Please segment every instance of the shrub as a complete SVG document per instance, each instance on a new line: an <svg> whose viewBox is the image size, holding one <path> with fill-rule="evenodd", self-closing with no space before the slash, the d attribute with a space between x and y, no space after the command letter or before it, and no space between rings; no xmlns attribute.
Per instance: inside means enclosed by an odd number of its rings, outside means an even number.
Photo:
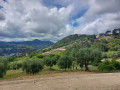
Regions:
<svg viewBox="0 0 120 90"><path fill-rule="evenodd" d="M117 61L113 59L111 62L115 70L120 70L120 62Z"/></svg>
<svg viewBox="0 0 120 90"><path fill-rule="evenodd" d="M8 69L8 63L9 61L5 58L0 58L0 78L2 78L5 73L6 75L6 73Z"/></svg>
<svg viewBox="0 0 120 90"><path fill-rule="evenodd" d="M117 51L109 51L107 54L107 56L108 58L117 59L119 56Z"/></svg>
<svg viewBox="0 0 120 90"><path fill-rule="evenodd" d="M17 69L22 68L22 64L24 63L20 62L17 62Z"/></svg>
<svg viewBox="0 0 120 90"><path fill-rule="evenodd" d="M14 62L10 63L10 69L11 69L15 70L21 68L22 66L22 62L18 61L20 62Z"/></svg>
<svg viewBox="0 0 120 90"><path fill-rule="evenodd" d="M30 73L35 74L37 73L43 69L43 61L41 59L35 58L37 59L28 59L23 62L23 68L22 66L23 71L24 71L29 74L32 74Z"/></svg>
<svg viewBox="0 0 120 90"><path fill-rule="evenodd" d="M9 67L10 65L10 69L16 70L17 68L17 62L13 62L11 63L10 63Z"/></svg>
<svg viewBox="0 0 120 90"><path fill-rule="evenodd" d="M42 58L40 59L44 58L44 55L40 54L37 54L37 58Z"/></svg>
<svg viewBox="0 0 120 90"><path fill-rule="evenodd" d="M116 70L120 70L120 62L119 62L115 60L109 61L110 60L105 60L105 61L99 64L98 69L100 71L109 71Z"/></svg>
<svg viewBox="0 0 120 90"><path fill-rule="evenodd" d="M107 58L107 52L102 52L102 58Z"/></svg>
<svg viewBox="0 0 120 90"><path fill-rule="evenodd" d="M114 68L110 61L107 60L99 64L98 69L100 71L110 71L114 70Z"/></svg>
<svg viewBox="0 0 120 90"><path fill-rule="evenodd" d="M11 62L15 61L16 57L15 56L11 56L6 59L10 60L8 61Z"/></svg>
<svg viewBox="0 0 120 90"><path fill-rule="evenodd" d="M37 56L37 53L33 52L29 55L30 58L34 58L32 57Z"/></svg>
<svg viewBox="0 0 120 90"><path fill-rule="evenodd" d="M2 78L5 71L4 66L4 64L2 63L0 63L0 78Z"/></svg>

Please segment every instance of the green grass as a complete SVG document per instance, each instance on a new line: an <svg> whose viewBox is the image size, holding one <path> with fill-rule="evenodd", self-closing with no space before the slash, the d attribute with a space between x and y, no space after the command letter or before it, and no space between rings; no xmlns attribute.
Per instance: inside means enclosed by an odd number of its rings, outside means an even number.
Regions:
<svg viewBox="0 0 120 90"><path fill-rule="evenodd" d="M70 69L66 71L64 69L62 70L56 65L54 65L51 70L50 67L46 66L44 66L44 69L38 73L34 75L40 75L49 74L58 73L71 72L78 72L83 71L78 67L77 71L75 68L74 70ZM25 76L33 76L33 74L26 74L26 73L21 70L23 69L18 69L20 70L8 70L6 74L6 76L5 74L3 78L0 78L0 80L3 79L12 79ZM89 69L92 71L96 71L97 69L97 67L91 66L89 66Z"/></svg>
<svg viewBox="0 0 120 90"><path fill-rule="evenodd" d="M18 77L28 75L26 73L21 70L23 69L18 69L20 70L8 70L6 74L6 76L5 74L3 78L0 78L1 79L10 79L17 78Z"/></svg>
<svg viewBox="0 0 120 90"><path fill-rule="evenodd" d="M90 71L98 71L97 68L97 66L92 66L90 65L89 67Z"/></svg>

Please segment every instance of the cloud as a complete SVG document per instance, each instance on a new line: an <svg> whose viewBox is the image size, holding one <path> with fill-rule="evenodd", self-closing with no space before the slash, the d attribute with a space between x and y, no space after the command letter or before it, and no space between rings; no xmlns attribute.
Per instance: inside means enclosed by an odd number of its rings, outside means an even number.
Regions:
<svg viewBox="0 0 120 90"><path fill-rule="evenodd" d="M41 0L35 0L37 1L31 0L29 0L29 2L25 0L7 0L7 2L5 2L1 5L3 5L3 9L0 11L5 14L5 18L6 18L4 22L0 22L0 37L2 38L11 38L14 40L15 38L20 39L20 38L24 40L25 39L26 41L26 38L32 39L37 38L43 40L51 40L55 41L55 39L56 38L57 41L59 39L57 37L60 37L60 35L63 37L65 33L64 33L66 26L66 25L69 21L70 14L72 13L73 7L72 5L67 5L69 6L59 8L55 7L49 8L43 5L42 6ZM3 20L2 16L0 16L0 19ZM0 15L2 15L1 12ZM54 40L53 38L54 35ZM10 40L12 39L8 39Z"/></svg>
<svg viewBox="0 0 120 90"><path fill-rule="evenodd" d="M28 0L30 1L24 0L8 0L4 2L5 1L0 1L0 6L4 7L0 9L0 40L11 41L30 40L35 39L56 41L68 35L77 33L86 34L96 34L104 32L107 30L111 30L115 28L120 28L120 1L118 0L51 0Z"/></svg>
<svg viewBox="0 0 120 90"><path fill-rule="evenodd" d="M75 22L79 23L79 26L75 28L74 29L75 33L79 33L92 34L97 34L102 33L108 30L113 30L115 28L120 28L120 1L118 0L92 0L90 1L89 2L89 8L87 12L81 17L77 19L76 20Z"/></svg>
<svg viewBox="0 0 120 90"><path fill-rule="evenodd" d="M59 8L68 6L69 5L73 5L74 10L73 11L71 14L71 17L74 18L76 17L77 18L81 16L79 14L83 13L83 11L87 11L88 7L88 1L90 0L52 0L52 3L51 0L42 0L42 3L45 5L50 8L51 7L55 7L55 6Z"/></svg>
<svg viewBox="0 0 120 90"><path fill-rule="evenodd" d="M102 15L110 13L115 13L120 12L120 1L118 0L92 0L90 3L90 8L88 12L86 13L89 15L93 15L91 16L96 15Z"/></svg>
<svg viewBox="0 0 120 90"><path fill-rule="evenodd" d="M0 21L5 20L5 17L3 13L1 11L0 13Z"/></svg>

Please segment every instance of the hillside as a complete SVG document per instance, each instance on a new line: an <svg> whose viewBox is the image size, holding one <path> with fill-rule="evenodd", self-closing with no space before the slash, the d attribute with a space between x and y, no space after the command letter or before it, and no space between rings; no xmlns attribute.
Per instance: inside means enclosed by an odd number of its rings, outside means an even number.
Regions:
<svg viewBox="0 0 120 90"><path fill-rule="evenodd" d="M102 51L104 52L111 51L118 51L120 48L120 29L115 29L112 31L106 31L105 33L101 33L98 35L92 35L78 34L70 35L62 39L51 46L47 48L40 50L40 52L45 53L43 52L48 53L57 53L55 52L59 53L65 50L66 48L72 46L76 44L76 45L80 45L80 44L82 45L81 48L85 46L83 45L85 45L87 44L83 42L88 42L92 48L98 48ZM64 50L63 49L64 47Z"/></svg>
<svg viewBox="0 0 120 90"><path fill-rule="evenodd" d="M82 34L84 35L77 34L73 34L75 35L70 35L64 38L51 46L53 48L58 48L64 46L66 46L75 42L85 40L95 39L96 38L95 35L88 35Z"/></svg>
<svg viewBox="0 0 120 90"><path fill-rule="evenodd" d="M78 34L73 34L75 35L70 35L66 37L65 37L51 46L47 48L40 50L40 52L44 53L42 52L51 53L58 53L64 51L66 47L68 47L75 43L80 42L86 40L94 41L95 38L96 40L96 36L94 35L88 35L82 34L84 35L80 34L82 35ZM63 49L64 49L64 50L63 51Z"/></svg>

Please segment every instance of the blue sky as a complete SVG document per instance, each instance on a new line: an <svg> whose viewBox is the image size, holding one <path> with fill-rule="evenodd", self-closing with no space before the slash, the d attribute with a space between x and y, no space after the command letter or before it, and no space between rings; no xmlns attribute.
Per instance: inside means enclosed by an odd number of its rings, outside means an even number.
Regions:
<svg viewBox="0 0 120 90"><path fill-rule="evenodd" d="M29 2L26 0L0 0L0 41L21 41L37 39L44 40L50 40L54 42L58 41L64 37L69 35L78 33L79 34L95 34L102 33L108 30L112 30L115 28L120 28L120 0L29 0Z"/></svg>

